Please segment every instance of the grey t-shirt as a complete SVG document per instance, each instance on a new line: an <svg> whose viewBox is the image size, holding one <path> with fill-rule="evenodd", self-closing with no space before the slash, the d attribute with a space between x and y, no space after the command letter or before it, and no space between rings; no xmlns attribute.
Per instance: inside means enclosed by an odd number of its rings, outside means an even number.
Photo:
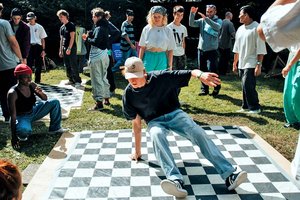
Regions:
<svg viewBox="0 0 300 200"><path fill-rule="evenodd" d="M8 21L1 19L0 20L0 71L2 71L15 68L17 64L17 60L16 56L13 51L10 45L8 38L15 35Z"/></svg>

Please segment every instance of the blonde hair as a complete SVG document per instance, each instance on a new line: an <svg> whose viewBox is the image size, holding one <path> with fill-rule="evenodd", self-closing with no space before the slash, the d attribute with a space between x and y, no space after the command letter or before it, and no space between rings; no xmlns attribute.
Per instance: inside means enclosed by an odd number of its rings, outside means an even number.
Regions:
<svg viewBox="0 0 300 200"><path fill-rule="evenodd" d="M151 13L151 12L150 10L146 18L147 21L150 26L153 27L154 23L153 15L155 15ZM166 26L168 24L168 20L167 13L166 15L162 15L163 17L163 26Z"/></svg>

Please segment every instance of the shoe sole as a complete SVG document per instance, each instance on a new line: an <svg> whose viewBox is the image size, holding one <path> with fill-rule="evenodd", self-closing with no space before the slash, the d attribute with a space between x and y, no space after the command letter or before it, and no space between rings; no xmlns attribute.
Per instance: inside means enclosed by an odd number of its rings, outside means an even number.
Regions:
<svg viewBox="0 0 300 200"><path fill-rule="evenodd" d="M169 180L162 180L160 184L162 189L163 189L164 192L170 195L174 196L178 198L185 198L187 196L187 192L185 191L186 192L182 191L179 191L175 184L176 183L174 183Z"/></svg>
<svg viewBox="0 0 300 200"><path fill-rule="evenodd" d="M237 177L233 184L228 187L228 190L233 190L239 186L241 184L246 181L247 177L247 173L245 172L241 172Z"/></svg>

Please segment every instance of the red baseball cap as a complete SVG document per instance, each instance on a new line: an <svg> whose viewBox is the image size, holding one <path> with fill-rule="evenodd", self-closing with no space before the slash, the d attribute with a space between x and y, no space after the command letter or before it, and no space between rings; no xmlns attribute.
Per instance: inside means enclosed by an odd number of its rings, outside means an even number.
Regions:
<svg viewBox="0 0 300 200"><path fill-rule="evenodd" d="M17 76L26 74L24 75L31 75L32 73L32 71L30 67L25 64L20 64L18 65L17 65L14 71L14 75Z"/></svg>

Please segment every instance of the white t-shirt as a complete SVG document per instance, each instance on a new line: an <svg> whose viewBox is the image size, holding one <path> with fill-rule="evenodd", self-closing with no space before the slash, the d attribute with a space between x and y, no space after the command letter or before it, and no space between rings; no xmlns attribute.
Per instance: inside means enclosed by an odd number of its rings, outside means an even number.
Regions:
<svg viewBox="0 0 300 200"><path fill-rule="evenodd" d="M174 36L171 29L168 27L167 26L159 27L153 26L152 28L150 25L146 25L143 29L139 43L140 46L145 46L147 51L147 49L156 48L161 48L163 52L164 51L170 50L174 50L176 46Z"/></svg>
<svg viewBox="0 0 300 200"><path fill-rule="evenodd" d="M171 22L171 23L167 25L173 32L176 46L173 52L173 55L176 56L180 56L185 55L185 49L183 47L183 43L184 39L188 36L187 30L185 26L181 24L178 26Z"/></svg>
<svg viewBox="0 0 300 200"><path fill-rule="evenodd" d="M256 30L258 25L259 24L255 21L248 25L247 26L243 25L239 27L236 33L235 42L233 49L233 52L239 54L239 60L238 67L239 69L254 68L256 67L257 59L257 55L262 54L264 55L267 54L265 42L264 41L260 39Z"/></svg>
<svg viewBox="0 0 300 200"><path fill-rule="evenodd" d="M41 45L41 39L43 39L47 37L47 35L44 29L40 24L36 23L34 25L30 25L29 23L27 24L30 28L30 38L31 36L30 43L33 44L37 44Z"/></svg>
<svg viewBox="0 0 300 200"><path fill-rule="evenodd" d="M297 2L281 5L273 6L265 12L261 18L261 25L266 38L267 42L274 51L277 52L295 45L300 42L300 0L295 1Z"/></svg>

